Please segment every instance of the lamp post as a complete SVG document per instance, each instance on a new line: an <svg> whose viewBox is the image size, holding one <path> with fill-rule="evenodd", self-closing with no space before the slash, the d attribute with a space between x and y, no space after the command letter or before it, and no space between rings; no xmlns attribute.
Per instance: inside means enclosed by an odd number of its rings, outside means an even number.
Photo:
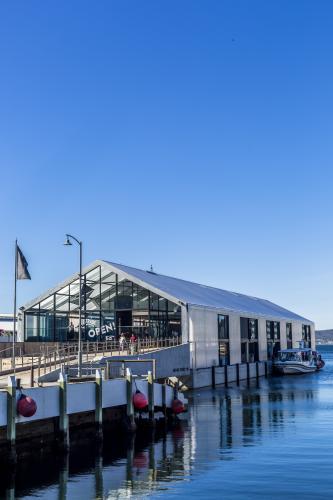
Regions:
<svg viewBox="0 0 333 500"><path fill-rule="evenodd" d="M78 377L80 378L82 375L82 333L81 320L82 304L81 300L82 296L82 241L78 240L74 235L66 234L66 239L64 245L67 246L72 246L71 240L75 241L79 246L79 286L79 318L78 341Z"/></svg>

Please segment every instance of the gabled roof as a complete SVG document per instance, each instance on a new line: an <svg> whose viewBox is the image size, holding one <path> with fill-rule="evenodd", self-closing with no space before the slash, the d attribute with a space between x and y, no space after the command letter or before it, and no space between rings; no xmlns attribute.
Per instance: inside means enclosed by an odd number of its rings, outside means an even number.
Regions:
<svg viewBox="0 0 333 500"><path fill-rule="evenodd" d="M140 285L171 300L180 303L204 307L245 314L274 319L299 320L309 322L311 321L267 300L196 283L124 265L102 260L97 260L83 270L84 274L99 265L108 267L113 271ZM34 300L24 305L24 309L27 309L73 281L79 276L75 274L55 287L49 290Z"/></svg>
<svg viewBox="0 0 333 500"><path fill-rule="evenodd" d="M247 313L267 317L296 320L310 321L267 300L238 293L212 287L180 279L115 263L102 261L119 270L141 282L149 285L155 289L165 293L187 304L219 309L223 309L240 313Z"/></svg>

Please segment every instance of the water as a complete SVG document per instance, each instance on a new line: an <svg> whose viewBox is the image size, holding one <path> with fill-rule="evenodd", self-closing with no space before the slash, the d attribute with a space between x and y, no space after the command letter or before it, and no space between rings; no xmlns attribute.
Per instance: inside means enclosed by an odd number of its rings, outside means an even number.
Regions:
<svg viewBox="0 0 333 500"><path fill-rule="evenodd" d="M151 437L142 436L133 443L126 443L111 434L106 437L103 450L97 450L89 439L74 447L67 459L56 460L53 454L41 452L33 461L27 459L18 466L16 473L7 484L0 482L0 497L50 499L138 498L211 498L228 499L277 498L310 499L332 498L333 491L333 347L320 347L326 365L323 371L312 375L294 376L260 380L258 387L254 381L250 387L245 386L198 391L190 397L189 413L181 424L165 433Z"/></svg>

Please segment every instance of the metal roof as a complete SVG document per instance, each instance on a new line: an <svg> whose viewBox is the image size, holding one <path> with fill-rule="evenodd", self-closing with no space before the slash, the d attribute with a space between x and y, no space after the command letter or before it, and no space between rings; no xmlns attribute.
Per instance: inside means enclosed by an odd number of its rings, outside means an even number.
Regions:
<svg viewBox="0 0 333 500"><path fill-rule="evenodd" d="M254 315L283 319L298 320L309 322L311 321L301 316L271 302L267 300L234 292L216 288L148 271L143 270L112 262L102 261L134 278L151 286L183 302L188 304L211 308L222 309L239 313L248 313Z"/></svg>
<svg viewBox="0 0 333 500"><path fill-rule="evenodd" d="M267 300L192 282L146 270L139 269L125 265L102 260L96 260L88 266L82 271L85 273L100 265L107 266L116 273L118 272L128 279L140 285L145 286L152 291L166 296L168 299L186 304L216 309L272 319L280 319L304 321L308 323L312 323L312 321L275 304ZM24 305L23 309L27 309L78 278L77 273L41 295L37 298Z"/></svg>

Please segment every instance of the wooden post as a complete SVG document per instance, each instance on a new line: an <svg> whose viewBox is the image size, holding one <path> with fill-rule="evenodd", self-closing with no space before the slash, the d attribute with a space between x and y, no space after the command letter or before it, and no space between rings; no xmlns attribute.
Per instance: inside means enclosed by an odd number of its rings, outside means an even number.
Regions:
<svg viewBox="0 0 333 500"><path fill-rule="evenodd" d="M239 386L240 382L240 374L239 363L237 363L236 368L236 372L237 386Z"/></svg>
<svg viewBox="0 0 333 500"><path fill-rule="evenodd" d="M265 361L265 378L267 378L268 374L268 368L267 361Z"/></svg>
<svg viewBox="0 0 333 500"><path fill-rule="evenodd" d="M34 369L33 360L31 364L30 377L30 386L33 387L34 387Z"/></svg>
<svg viewBox="0 0 333 500"><path fill-rule="evenodd" d="M250 365L248 361L247 363L247 384L249 384L250 380Z"/></svg>
<svg viewBox="0 0 333 500"><path fill-rule="evenodd" d="M98 437L102 439L103 431L103 416L102 397L103 383L101 370L96 370L95 381L95 422L97 430Z"/></svg>
<svg viewBox="0 0 333 500"><path fill-rule="evenodd" d="M106 361L106 364L104 372L104 378L105 380L109 380L110 378L110 361Z"/></svg>
<svg viewBox="0 0 333 500"><path fill-rule="evenodd" d="M134 415L133 396L133 391L132 387L133 385L133 381L132 374L129 368L126 368L126 386L127 406L127 416L130 422L131 426L134 426Z"/></svg>
<svg viewBox="0 0 333 500"><path fill-rule="evenodd" d="M60 373L58 382L59 386L59 436L62 447L66 450L69 448L69 430L67 410L67 375L62 371Z"/></svg>
<svg viewBox="0 0 333 500"><path fill-rule="evenodd" d="M224 365L224 383L225 387L228 387L228 365Z"/></svg>
<svg viewBox="0 0 333 500"><path fill-rule="evenodd" d="M212 388L215 389L216 387L215 371L215 366L214 364L211 368L211 372L212 384Z"/></svg>
<svg viewBox="0 0 333 500"><path fill-rule="evenodd" d="M166 396L166 394L167 388L166 384L165 382L162 386L162 411L165 418L167 414Z"/></svg>
<svg viewBox="0 0 333 500"><path fill-rule="evenodd" d="M7 439L11 458L15 460L16 458L15 444L16 440L16 404L17 406L16 397L16 380L15 376L8 376L7 395Z"/></svg>
<svg viewBox="0 0 333 500"><path fill-rule="evenodd" d="M154 382L153 375L151 371L148 371L148 375L147 379L148 383L148 403L149 417L150 421L154 421Z"/></svg>
<svg viewBox="0 0 333 500"><path fill-rule="evenodd" d="M258 381L259 377L259 363L257 360L256 365L256 378Z"/></svg>

